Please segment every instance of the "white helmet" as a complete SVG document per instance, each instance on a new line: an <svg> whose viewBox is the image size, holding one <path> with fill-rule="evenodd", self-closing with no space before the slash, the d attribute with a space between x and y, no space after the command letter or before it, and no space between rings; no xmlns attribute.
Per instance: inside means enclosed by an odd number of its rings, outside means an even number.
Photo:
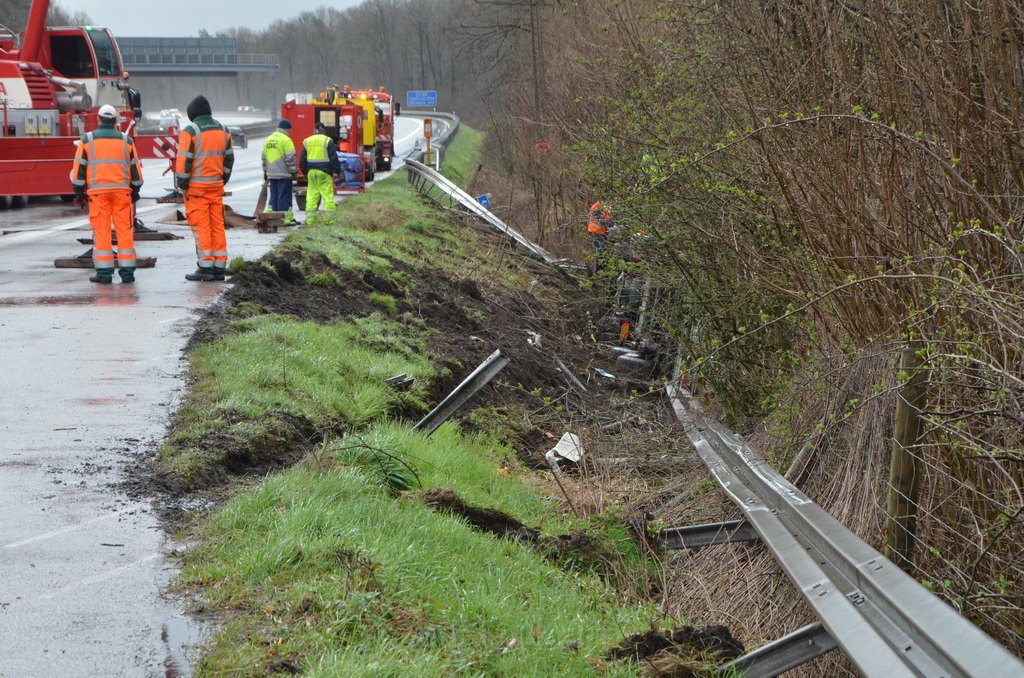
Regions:
<svg viewBox="0 0 1024 678"><path fill-rule="evenodd" d="M107 104L100 107L98 113L98 117L105 120L117 121L119 116L117 110L112 106Z"/></svg>

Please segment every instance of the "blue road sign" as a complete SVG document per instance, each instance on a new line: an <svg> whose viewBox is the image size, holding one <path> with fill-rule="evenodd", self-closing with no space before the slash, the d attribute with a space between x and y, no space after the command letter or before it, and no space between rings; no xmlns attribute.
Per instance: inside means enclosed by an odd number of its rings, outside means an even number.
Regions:
<svg viewBox="0 0 1024 678"><path fill-rule="evenodd" d="M407 107L437 107L437 94L436 90L429 90L427 91L407 91Z"/></svg>

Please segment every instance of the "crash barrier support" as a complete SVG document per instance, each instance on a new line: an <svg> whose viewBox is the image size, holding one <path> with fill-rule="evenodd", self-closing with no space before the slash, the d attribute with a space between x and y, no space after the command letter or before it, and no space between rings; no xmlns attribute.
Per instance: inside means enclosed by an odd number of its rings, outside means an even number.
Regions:
<svg viewBox="0 0 1024 678"><path fill-rule="evenodd" d="M1024 663L809 499L735 435L712 419L695 416L683 401L692 399L669 384L667 391L677 418L686 426L689 440L726 495L737 505L793 584L810 605L830 637L865 676L903 676L1007 678L1024 675ZM760 661L756 656L743 666L743 676L775 675L777 664L767 662L779 660L779 653L792 653L794 645L780 640L766 647ZM677 527L664 534L680 543ZM806 652L801 658L804 662L823 652ZM720 526L716 530L739 529L739 526ZM776 645L779 652L767 650Z"/></svg>

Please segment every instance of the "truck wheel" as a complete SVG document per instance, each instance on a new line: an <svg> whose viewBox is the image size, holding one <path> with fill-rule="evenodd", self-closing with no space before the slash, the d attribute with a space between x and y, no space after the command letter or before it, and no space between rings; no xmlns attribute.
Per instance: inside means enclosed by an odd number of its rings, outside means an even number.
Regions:
<svg viewBox="0 0 1024 678"><path fill-rule="evenodd" d="M27 206L29 200L28 196L11 196L11 207L16 208L22 208Z"/></svg>
<svg viewBox="0 0 1024 678"><path fill-rule="evenodd" d="M366 182L370 182L374 181L375 173L376 168L375 163L371 163L367 169L367 173Z"/></svg>
<svg viewBox="0 0 1024 678"><path fill-rule="evenodd" d="M306 201L306 194L303 190L303 192L295 192L294 197L296 205L296 209L299 211L305 211Z"/></svg>
<svg viewBox="0 0 1024 678"><path fill-rule="evenodd" d="M5 210L11 207L12 201L12 196L1 195L0 198L0 210Z"/></svg>

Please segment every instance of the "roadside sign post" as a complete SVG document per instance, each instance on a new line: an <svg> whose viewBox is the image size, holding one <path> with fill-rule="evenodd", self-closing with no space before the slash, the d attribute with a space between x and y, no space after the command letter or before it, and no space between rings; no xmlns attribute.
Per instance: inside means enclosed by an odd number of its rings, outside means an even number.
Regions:
<svg viewBox="0 0 1024 678"><path fill-rule="evenodd" d="M426 145L425 164L430 164L431 151L432 123L432 118L424 118L423 125L423 135L426 140Z"/></svg>

